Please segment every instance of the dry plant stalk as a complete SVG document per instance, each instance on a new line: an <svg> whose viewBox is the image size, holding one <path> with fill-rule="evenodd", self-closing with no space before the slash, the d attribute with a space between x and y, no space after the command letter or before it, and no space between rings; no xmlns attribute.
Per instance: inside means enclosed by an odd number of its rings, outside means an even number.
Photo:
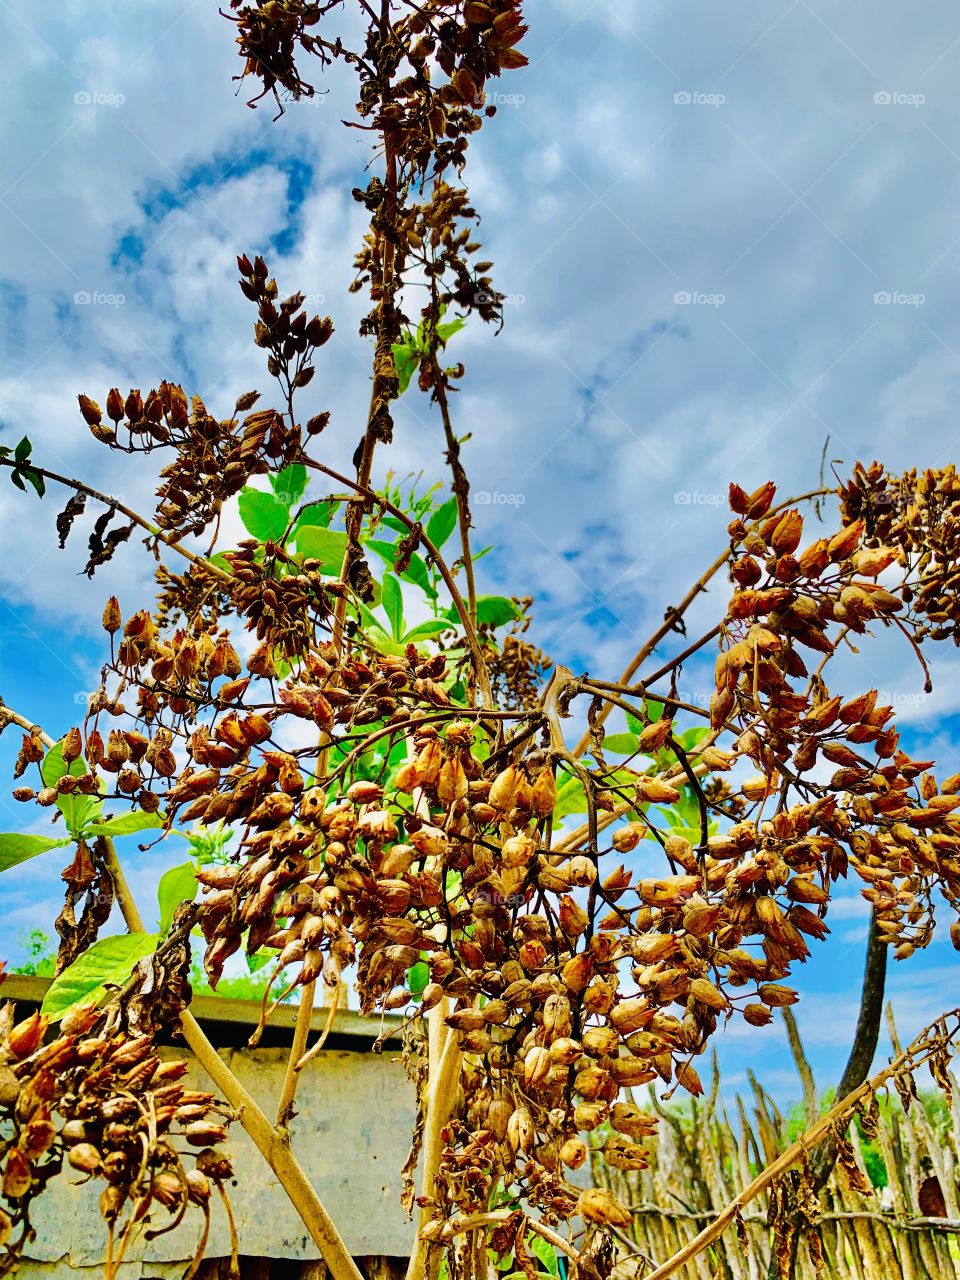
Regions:
<svg viewBox="0 0 960 1280"><path fill-rule="evenodd" d="M469 489L454 418L460 365L447 365L446 347L464 320L498 321L501 301L473 236L477 215L461 182L470 136L496 113L484 97L491 78L523 65L521 0L358 0L368 28L353 50L329 28L340 4L230 0L244 72L277 100L314 93L300 65L344 61L359 77L356 128L371 135L371 177L353 196L370 212L353 288L370 298L360 332L372 340L372 387L350 477L317 456L330 415L301 409L334 323L305 311L303 293L283 297L263 258L239 257L240 287L255 309L254 338L279 393L266 408L252 389L223 418L177 384L79 397L82 420L108 450L161 457L156 507L148 517L33 460L28 440L0 460L19 488L60 484L72 491L57 526L63 544L90 501L104 508L90 534L90 575L138 530L158 559L156 599L131 612L111 597L102 615L110 650L84 720L54 744L20 712L3 709L0 724L23 729L14 796L55 816L70 851L59 966L77 978L104 922L95 904L116 892L133 937L144 929L109 837L136 830L234 831L227 856L197 867L201 898L181 904L150 954L126 964L103 1008L73 1008L46 1044L44 1019L0 1025L0 1105L3 1109L0 1237L11 1269L30 1235L29 1204L66 1160L102 1182L112 1269L138 1233L169 1229L232 1175L220 1144L233 1111L277 1173L337 1280L357 1280L357 1268L292 1153L316 987L354 977L363 1014L405 1010L420 1087L423 1170L409 1280L435 1276L443 1255L466 1276L485 1276L489 1247L532 1277L531 1239L552 1241L582 1269L607 1271L628 1211L607 1193L571 1184L593 1134L609 1123L601 1157L614 1169L642 1168L652 1119L621 1098L623 1088L650 1082L701 1093L695 1064L722 1020L761 1026L798 998L789 974L824 935L835 883L858 876L884 939L903 960L932 939L934 894L957 906L960 776L939 780L931 762L912 759L876 689L831 691L825 677L835 650L882 627L898 631L920 659L929 642L960 636L955 558L960 539L960 482L953 468L897 476L857 463L846 482L778 502L772 481L749 493L733 484L725 547L616 680L566 672L524 639L527 602L478 595L470 548ZM275 989L301 992L301 1014L274 1125L209 1046L189 1011L190 932L202 930L206 974L215 986L232 955L270 953ZM445 505L373 480L377 451L393 439L395 402L414 376L444 425L453 496ZM178 1026L224 1098L185 1093L152 1048L161 1030ZM666 661L657 649L683 630L691 603L726 569L732 589L708 630ZM709 710L684 693L684 666L712 652L717 665ZM222 547L220 513L236 497L251 537ZM836 519L810 531L802 508L834 493ZM182 1129L201 1154L186 1168L168 1137ZM588 731L569 747L565 721L581 709ZM409 627L403 612L415 595L425 621ZM603 726L615 711L629 731L610 737ZM574 1244L572 1221L586 1221L590 1240ZM415 327L407 312L413 296L425 299ZM458 527L456 559L443 548Z"/></svg>

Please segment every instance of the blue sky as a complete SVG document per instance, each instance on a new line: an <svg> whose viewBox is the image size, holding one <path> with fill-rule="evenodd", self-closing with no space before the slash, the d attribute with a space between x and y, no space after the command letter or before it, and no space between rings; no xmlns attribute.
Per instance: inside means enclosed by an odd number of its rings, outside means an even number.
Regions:
<svg viewBox="0 0 960 1280"><path fill-rule="evenodd" d="M530 8L529 67L497 85L499 114L474 144L471 186L498 285L509 299L500 336L473 323L455 340L469 371L455 408L475 489L478 538L502 549L481 563L485 588L537 596L536 642L573 668L614 674L723 541L726 485L776 479L785 492L812 486L827 436L829 459L881 458L893 468L942 464L960 455L960 324L955 304L960 260L960 143L955 86L960 63L960 11L941 0L911 12L898 5L744 0L721 8L704 0L558 0ZM0 419L4 443L29 433L38 456L144 506L153 483L149 470L98 450L78 420L75 395L174 379L219 407L265 379L249 338L252 313L235 286L235 253L265 253L284 290L302 289L338 326L304 408L333 410L326 459L347 467L367 392L367 354L355 328L363 303L345 294L363 214L349 195L368 158L362 136L339 125L352 92L338 69L323 82L330 94L290 107L278 124L236 95L233 37L214 0L63 1L56 9L0 7L7 59L1 94L4 167L0 182ZM150 566L132 547L88 585L80 576L84 531L64 554L55 549L53 502L39 507L5 485L0 492L0 695L59 733L96 679L101 601L114 590L125 607L138 600ZM924 699L909 651L883 636L860 657L843 660L850 688L878 687L896 707L916 749L936 756L942 775L959 769L955 721L960 705L960 666L953 652L935 655L935 694ZM833 935L801 973L800 1023L823 1082L837 1076L855 1012L865 910L853 885L832 915ZM37 863L4 878L0 951L15 956L24 931L51 921L58 873ZM950 944L941 940L891 978L905 1033L936 1011L956 972ZM402 400L395 447L381 466L439 476L440 426L414 392ZM793 1073L779 1032L723 1037L728 1083L761 1058L769 1081L789 1094ZM147 895L162 865L157 853L136 860L134 879ZM23 821L23 812L0 792L3 827ZM717 597L700 600L693 621L712 619Z"/></svg>

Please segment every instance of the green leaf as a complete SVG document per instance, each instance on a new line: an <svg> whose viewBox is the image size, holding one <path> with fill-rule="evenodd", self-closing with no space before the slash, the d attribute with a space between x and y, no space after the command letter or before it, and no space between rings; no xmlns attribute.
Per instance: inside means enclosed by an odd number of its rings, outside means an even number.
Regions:
<svg viewBox="0 0 960 1280"><path fill-rule="evenodd" d="M153 814L138 810L134 810L94 824L86 828L91 834L100 835L107 835L120 837L146 830L163 828L165 820L158 814Z"/></svg>
<svg viewBox="0 0 960 1280"><path fill-rule="evenodd" d="M69 844L70 840L66 838L55 838L37 835L14 833L0 834L0 873L48 850Z"/></svg>
<svg viewBox="0 0 960 1280"><path fill-rule="evenodd" d="M664 704L648 697L645 701L645 708L648 719L651 723L659 720L663 711Z"/></svg>
<svg viewBox="0 0 960 1280"><path fill-rule="evenodd" d="M422 959L410 968L407 975L409 992L418 999L429 982L429 967Z"/></svg>
<svg viewBox="0 0 960 1280"><path fill-rule="evenodd" d="M193 901L197 891L197 885L195 865L191 860L166 870L160 881L158 891L159 926L161 934L166 934L172 923L175 911L181 903Z"/></svg>
<svg viewBox="0 0 960 1280"><path fill-rule="evenodd" d="M15 448L14 455L15 462L21 463L25 461L30 455L32 451L32 444L28 437L23 436Z"/></svg>
<svg viewBox="0 0 960 1280"><path fill-rule="evenodd" d="M296 538L298 552L307 557L320 561L320 572L329 575L339 575L348 542L346 533L318 526L309 525L298 528Z"/></svg>
<svg viewBox="0 0 960 1280"><path fill-rule="evenodd" d="M268 478L274 493L280 502L284 502L290 507L299 502L307 486L307 469L303 464L295 463L285 468L275 475L271 474Z"/></svg>
<svg viewBox="0 0 960 1280"><path fill-rule="evenodd" d="M446 323L438 324L436 330L438 338L445 344L451 337L465 327L466 321L461 317L457 317L453 320Z"/></svg>
<svg viewBox="0 0 960 1280"><path fill-rule="evenodd" d="M333 515L339 506L339 502L329 501L322 501L309 504L303 509L298 517L295 531L306 526L321 527L325 528L329 526Z"/></svg>
<svg viewBox="0 0 960 1280"><path fill-rule="evenodd" d="M480 596L477 600L477 613L478 621L484 624L495 627L504 625L519 618L521 614L519 609L513 601L507 598L499 596Z"/></svg>
<svg viewBox="0 0 960 1280"><path fill-rule="evenodd" d="M527 1246L531 1252L535 1254L544 1265L551 1276L558 1277L560 1273L555 1249L543 1238L532 1233L527 1238Z"/></svg>
<svg viewBox="0 0 960 1280"><path fill-rule="evenodd" d="M557 801L554 811L554 818L558 820L569 815L588 812L588 805L583 786L579 778L569 776L557 787Z"/></svg>
<svg viewBox="0 0 960 1280"><path fill-rule="evenodd" d="M414 643L419 640L429 639L451 629L451 623L445 617L426 621L414 627L402 637L404 643Z"/></svg>
<svg viewBox="0 0 960 1280"><path fill-rule="evenodd" d="M639 744L637 736L632 733L606 734L603 740L603 747L605 751L609 751L615 754L626 755L632 755L638 750Z"/></svg>
<svg viewBox="0 0 960 1280"><path fill-rule="evenodd" d="M429 572L426 563L419 554L413 552L408 569L399 575L403 580L417 586L422 590L429 600L434 601L438 598L438 592L431 581Z"/></svg>
<svg viewBox="0 0 960 1280"><path fill-rule="evenodd" d="M239 510L241 519L247 531L254 537L261 541L277 541L282 539L289 522L289 506L278 500L273 494L247 487L242 490L239 496Z"/></svg>
<svg viewBox="0 0 960 1280"><path fill-rule="evenodd" d="M386 564L393 568L395 564L397 548L396 544L377 539L367 539L365 546L372 550L382 558Z"/></svg>
<svg viewBox="0 0 960 1280"><path fill-rule="evenodd" d="M276 958L276 953L265 949L261 949L252 955L246 955L245 957L248 969L252 974L257 972Z"/></svg>
<svg viewBox="0 0 960 1280"><path fill-rule="evenodd" d="M410 344L392 344L392 350L398 381L398 396L402 395L408 389L414 373L419 365L419 355Z"/></svg>
<svg viewBox="0 0 960 1280"><path fill-rule="evenodd" d="M78 834L103 808L98 797L79 794L57 796L56 805L63 815L70 834ZM40 765L41 776L46 787L53 787L68 771L62 753L63 743L62 738L47 753ZM83 777L89 772L86 763L81 756L70 763L69 772L74 777Z"/></svg>
<svg viewBox="0 0 960 1280"><path fill-rule="evenodd" d="M382 587L382 604L391 624L392 633L395 640L402 640L405 625L404 620L402 591L396 578L390 573L384 573Z"/></svg>
<svg viewBox="0 0 960 1280"><path fill-rule="evenodd" d="M63 739L50 748L40 765L40 771L43 782L46 787L55 787L57 782L68 773L76 777L83 777L88 771L84 758L80 757L70 763L69 769L63 758Z"/></svg>
<svg viewBox="0 0 960 1280"><path fill-rule="evenodd" d="M384 527L389 528L403 535L409 534L409 527L396 517L389 515L382 516L381 523Z"/></svg>
<svg viewBox="0 0 960 1280"><path fill-rule="evenodd" d="M643 730L644 726L640 720L630 712L626 712L626 722L629 730L633 733L638 735Z"/></svg>
<svg viewBox="0 0 960 1280"><path fill-rule="evenodd" d="M128 978L135 964L156 949L159 938L157 934L127 934L99 939L53 981L44 998L41 1008L42 1013L57 1021L78 1004L99 1003L106 994L108 985L119 986Z"/></svg>
<svg viewBox="0 0 960 1280"><path fill-rule="evenodd" d="M19 474L24 477L33 488L39 497L43 498L45 494L45 483L43 477L36 471L28 467L20 470Z"/></svg>
<svg viewBox="0 0 960 1280"><path fill-rule="evenodd" d="M431 516L426 527L427 536L438 549L447 541L457 524L458 508L457 498L453 496L438 508Z"/></svg>

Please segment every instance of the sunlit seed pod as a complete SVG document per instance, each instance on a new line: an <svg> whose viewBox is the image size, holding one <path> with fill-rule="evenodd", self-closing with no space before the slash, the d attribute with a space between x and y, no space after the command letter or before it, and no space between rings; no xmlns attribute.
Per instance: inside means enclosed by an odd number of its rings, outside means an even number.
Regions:
<svg viewBox="0 0 960 1280"><path fill-rule="evenodd" d="M618 987L616 977L608 980L595 979L582 995L583 1009L588 1013L604 1015L609 1013L615 1001Z"/></svg>
<svg viewBox="0 0 960 1280"><path fill-rule="evenodd" d="M578 1102L574 1110L574 1122L579 1130L589 1132L593 1131L602 1124L609 1114L609 1108L607 1104L601 1101L590 1100Z"/></svg>
<svg viewBox="0 0 960 1280"><path fill-rule="evenodd" d="M639 778L636 787L637 796L639 800L653 803L670 804L678 802L681 795L675 786L658 778Z"/></svg>
<svg viewBox="0 0 960 1280"><path fill-rule="evenodd" d="M388 810L380 809L372 809L361 815L357 822L356 827L357 834L364 839L382 842L396 840L398 833L396 823Z"/></svg>
<svg viewBox="0 0 960 1280"><path fill-rule="evenodd" d="M629 1228L633 1221L632 1215L609 1190L597 1188L589 1188L580 1192L576 1206L576 1214L587 1222L603 1226L611 1226L623 1229Z"/></svg>
<svg viewBox="0 0 960 1280"><path fill-rule="evenodd" d="M468 782L463 766L458 757L451 760L445 760L439 774L437 786L437 795L440 803L448 806L463 798L467 794Z"/></svg>
<svg viewBox="0 0 960 1280"><path fill-rule="evenodd" d="M530 798L530 809L537 816L543 818L549 817L553 813L557 800L557 791L554 773L552 768L546 766L537 776L531 789Z"/></svg>
<svg viewBox="0 0 960 1280"><path fill-rule="evenodd" d="M204 1147L213 1146L225 1139L228 1133L224 1126L208 1121L198 1121L190 1124L186 1127L184 1135L189 1145Z"/></svg>
<svg viewBox="0 0 960 1280"><path fill-rule="evenodd" d="M656 1012L655 1007L651 1006L645 997L633 997L622 1000L610 1010L610 1022L621 1036L626 1036L637 1030L647 1027L651 1022Z"/></svg>
<svg viewBox="0 0 960 1280"><path fill-rule="evenodd" d="M180 1204L186 1191L185 1187L176 1173L171 1172L161 1172L154 1177L152 1184L153 1194L163 1207L171 1209Z"/></svg>
<svg viewBox="0 0 960 1280"><path fill-rule="evenodd" d="M546 1080L550 1072L552 1061L550 1051L540 1046L535 1046L526 1053L523 1063L524 1075L527 1085L535 1088Z"/></svg>
<svg viewBox="0 0 960 1280"><path fill-rule="evenodd" d="M563 966L561 970L561 978L567 989L573 992L579 992L585 989L593 976L595 971L593 959L589 953L581 952L570 958Z"/></svg>
<svg viewBox="0 0 960 1280"><path fill-rule="evenodd" d="M202 1206L209 1201L211 1193L211 1184L206 1175L198 1169L187 1171L185 1175L189 1198L192 1203Z"/></svg>
<svg viewBox="0 0 960 1280"><path fill-rule="evenodd" d="M30 1120L21 1134L19 1145L25 1156L32 1162L39 1160L53 1145L56 1138L56 1131L48 1115L39 1115Z"/></svg>
<svg viewBox="0 0 960 1280"><path fill-rule="evenodd" d="M587 1148L582 1139L575 1137L567 1140L560 1148L559 1155L561 1162L569 1168L576 1170L584 1164L587 1156Z"/></svg>
<svg viewBox="0 0 960 1280"><path fill-rule="evenodd" d="M646 1060L631 1056L616 1058L609 1060L608 1069L616 1090L635 1087L649 1082L654 1079L655 1073Z"/></svg>
<svg viewBox="0 0 960 1280"><path fill-rule="evenodd" d="M9 1215L0 1208L0 1249L7 1245L13 1231L13 1222Z"/></svg>
<svg viewBox="0 0 960 1280"><path fill-rule="evenodd" d="M556 867L542 857L538 860L536 877L539 887L544 891L554 893L564 893L572 886L564 867Z"/></svg>
<svg viewBox="0 0 960 1280"><path fill-rule="evenodd" d="M88 1142L81 1142L72 1147L68 1154L68 1162L72 1167L80 1172L91 1174L97 1173L101 1169L102 1161L100 1151L92 1144Z"/></svg>
<svg viewBox="0 0 960 1280"><path fill-rule="evenodd" d="M567 883L572 887L585 887L593 884L597 879L597 867L593 860L583 855L579 855L572 858L566 863L565 868Z"/></svg>
<svg viewBox="0 0 960 1280"><path fill-rule="evenodd" d="M420 1008L422 1012L426 1012L438 1005L442 999L444 994L442 986L437 983L428 983L421 994Z"/></svg>
<svg viewBox="0 0 960 1280"><path fill-rule="evenodd" d="M49 1020L37 1012L15 1026L10 1030L6 1042L6 1047L12 1057L18 1060L22 1060L34 1053L39 1046L45 1033Z"/></svg>
<svg viewBox="0 0 960 1280"><path fill-rule="evenodd" d="M502 812L508 812L515 807L520 792L524 783L524 778L520 770L511 765L499 773L491 785L487 799L490 805Z"/></svg>
<svg viewBox="0 0 960 1280"><path fill-rule="evenodd" d="M488 1001L482 1010L485 1022L489 1025L503 1025L510 1017L510 1006L503 999L493 999Z"/></svg>
<svg viewBox="0 0 960 1280"><path fill-rule="evenodd" d="M533 1147L536 1136L536 1129L530 1111L523 1105L513 1111L508 1121L507 1128L507 1140L514 1151L528 1153Z"/></svg>
<svg viewBox="0 0 960 1280"><path fill-rule="evenodd" d="M382 797L382 788L377 782L362 780L353 783L346 791L346 797L352 803L356 805L379 803Z"/></svg>
<svg viewBox="0 0 960 1280"><path fill-rule="evenodd" d="M635 1104L627 1102L616 1102L611 1110L610 1123L613 1129L635 1139L641 1139L655 1132L658 1124L657 1118L639 1109Z"/></svg>
<svg viewBox="0 0 960 1280"><path fill-rule="evenodd" d="M622 1134L615 1134L608 1139L603 1148L604 1159L611 1167L624 1171L632 1171L646 1168L648 1163L647 1154L644 1148L632 1142Z"/></svg>
<svg viewBox="0 0 960 1280"><path fill-rule="evenodd" d="M639 822L633 822L627 824L616 831L612 838L613 848L620 853L630 852L638 846L646 832L646 825Z"/></svg>
<svg viewBox="0 0 960 1280"><path fill-rule="evenodd" d="M580 1042L568 1037L562 1037L553 1041L549 1046L548 1053L552 1061L561 1066L569 1066L579 1061L583 1054L583 1047Z"/></svg>
<svg viewBox="0 0 960 1280"><path fill-rule="evenodd" d="M589 917L584 909L570 895L565 895L560 899L558 915L561 930L567 937L574 938L579 937L586 929L589 923Z"/></svg>
<svg viewBox="0 0 960 1280"><path fill-rule="evenodd" d="M575 1077L574 1086L577 1093L587 1101L600 1101L612 1102L617 1093L617 1085L608 1071L596 1065L591 1065L580 1070Z"/></svg>
<svg viewBox="0 0 960 1280"><path fill-rule="evenodd" d="M442 857L447 853L449 846L448 837L437 827L425 825L417 831L412 833L408 837L409 842L421 857Z"/></svg>
<svg viewBox="0 0 960 1280"><path fill-rule="evenodd" d="M523 943L518 952L518 958L521 964L527 972L535 972L543 967L547 961L547 951L545 945L538 940L534 939Z"/></svg>
<svg viewBox="0 0 960 1280"><path fill-rule="evenodd" d="M485 1025L485 1019L482 1009L463 1009L448 1014L445 1020L448 1026L458 1031L470 1032L482 1030Z"/></svg>
<svg viewBox="0 0 960 1280"><path fill-rule="evenodd" d="M614 1028L607 1026L588 1027L582 1034L582 1044L584 1052L593 1057L603 1057L615 1053L619 1044L619 1036Z"/></svg>
<svg viewBox="0 0 960 1280"><path fill-rule="evenodd" d="M675 1071L676 1079L681 1086L694 1097L702 1096L703 1092L703 1087L699 1076L695 1069L688 1062L677 1064Z"/></svg>
<svg viewBox="0 0 960 1280"><path fill-rule="evenodd" d="M17 1077L11 1068L4 1064L0 1064L0 1106L9 1107L16 1103L21 1090L21 1085Z"/></svg>
<svg viewBox="0 0 960 1280"><path fill-rule="evenodd" d="M783 985L774 983L766 983L758 987L758 995L765 1005L774 1008L784 1007L796 1003L799 998L797 991Z"/></svg>
<svg viewBox="0 0 960 1280"><path fill-rule="evenodd" d="M763 1004L753 1002L744 1005L741 1011L744 1019L751 1026L762 1026L769 1025L774 1018L770 1008Z"/></svg>
<svg viewBox="0 0 960 1280"><path fill-rule="evenodd" d="M529 836L521 833L511 836L502 843L500 860L506 868L519 868L526 867L537 853L537 842Z"/></svg>
<svg viewBox="0 0 960 1280"><path fill-rule="evenodd" d="M721 991L711 982L704 978L696 978L691 981L689 987L689 995L698 1003L715 1010L722 1010L728 1007L728 1001Z"/></svg>
<svg viewBox="0 0 960 1280"><path fill-rule="evenodd" d="M532 990L532 985L528 979L520 978L508 983L501 995L502 1000L513 1008L523 1007L529 1004ZM551 1000L564 1000L564 997L552 996L548 1000L544 1010L544 1023L546 1024ZM570 1027L569 1002L566 1006L566 1022L563 1024L568 1032ZM507 962L518 968L515 962ZM565 1034L566 1032L557 1031L556 1034Z"/></svg>

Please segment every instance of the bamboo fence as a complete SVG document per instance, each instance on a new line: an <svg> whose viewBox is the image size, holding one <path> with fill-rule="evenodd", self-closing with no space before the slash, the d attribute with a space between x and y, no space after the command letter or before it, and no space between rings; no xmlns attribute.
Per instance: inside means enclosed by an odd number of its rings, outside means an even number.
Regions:
<svg viewBox="0 0 960 1280"><path fill-rule="evenodd" d="M818 1232L822 1243L823 1268L819 1271L806 1243L799 1244L791 1280L885 1280L960 1280L960 1089L954 1087L949 1106L936 1107L926 1092L905 1111L894 1091L892 1104L882 1107L868 1165L866 1144L855 1122L849 1132L858 1166L865 1177L872 1168L876 1185L870 1196L851 1190L840 1168L835 1169L819 1198ZM677 1253L798 1136L760 1081L749 1072L749 1098L737 1096L730 1106L722 1099L716 1065L710 1094L681 1111L660 1105L652 1091L647 1107L661 1116L656 1136L650 1140L650 1165L645 1170L624 1172L609 1168L596 1150L590 1154L594 1183L611 1190L635 1215L632 1230L618 1232L623 1254L616 1271L621 1280L638 1280ZM743 1214L741 1231L729 1230L710 1248L676 1270L677 1280L766 1280L780 1271L771 1261L770 1196L762 1192ZM803 1091L803 1107L808 1124L820 1114L816 1086L795 1025L788 1013L788 1032ZM889 1009L888 1019L895 1047L896 1032Z"/></svg>

